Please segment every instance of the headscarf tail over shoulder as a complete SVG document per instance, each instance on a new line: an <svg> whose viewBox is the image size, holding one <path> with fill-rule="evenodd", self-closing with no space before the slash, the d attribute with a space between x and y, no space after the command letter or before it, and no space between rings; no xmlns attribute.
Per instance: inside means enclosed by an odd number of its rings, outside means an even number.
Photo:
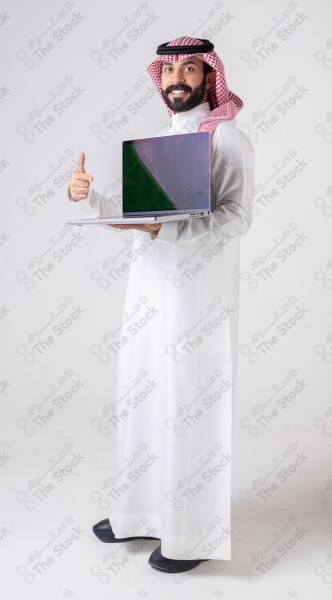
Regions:
<svg viewBox="0 0 332 600"><path fill-rule="evenodd" d="M206 49L207 44L213 48L213 44L205 40L183 36L160 46L159 49L162 48L162 54L150 64L147 70L170 115L173 114L162 97L161 86L161 76L162 64L164 61L171 62L177 62L182 61L193 55L209 64L216 73L216 83L208 91L207 99L210 105L211 111L204 116L196 131L207 131L212 134L219 122L233 119L242 108L243 104L242 100L235 94L228 90L227 84L225 78L224 67L222 62L214 50L199 52L198 49L193 52L193 48L189 53L179 54L181 50L177 48L175 53L166 54L168 47L177 46L203 46L202 51ZM188 52L188 48L184 48L184 52Z"/></svg>

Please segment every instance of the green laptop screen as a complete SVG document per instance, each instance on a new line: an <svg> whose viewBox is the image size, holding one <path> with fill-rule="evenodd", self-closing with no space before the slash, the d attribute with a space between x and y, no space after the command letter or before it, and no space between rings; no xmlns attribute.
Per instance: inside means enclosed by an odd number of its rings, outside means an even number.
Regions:
<svg viewBox="0 0 332 600"><path fill-rule="evenodd" d="M176 211L183 213L195 210L209 209L210 161L210 141L208 132L196 132L198 133L174 135L123 141L123 214L127 216L147 213L152 215L160 213L166 214Z"/></svg>

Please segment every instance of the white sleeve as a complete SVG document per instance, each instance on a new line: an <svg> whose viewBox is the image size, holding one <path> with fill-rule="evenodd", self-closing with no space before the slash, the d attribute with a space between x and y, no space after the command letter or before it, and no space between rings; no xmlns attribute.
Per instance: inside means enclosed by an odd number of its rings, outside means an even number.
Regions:
<svg viewBox="0 0 332 600"><path fill-rule="evenodd" d="M150 236L155 242L187 244L207 241L211 239L228 239L244 235L250 228L252 221L252 208L254 192L255 162L255 156L253 148L245 134L236 128L235 124L230 121L224 121L217 126L212 138L211 151L211 214L207 216L185 220L162 223L158 234Z"/></svg>
<svg viewBox="0 0 332 600"><path fill-rule="evenodd" d="M122 216L122 199L121 194L115 194L109 197L94 190L92 186L90 185L87 199L76 201L71 198L68 186L67 191L67 198L71 201L76 203L79 209L85 212L87 217L93 218L111 216Z"/></svg>

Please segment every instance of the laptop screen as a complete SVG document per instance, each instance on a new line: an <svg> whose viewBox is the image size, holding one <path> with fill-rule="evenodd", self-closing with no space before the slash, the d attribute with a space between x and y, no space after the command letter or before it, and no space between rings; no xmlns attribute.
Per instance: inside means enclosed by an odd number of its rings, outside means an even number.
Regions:
<svg viewBox="0 0 332 600"><path fill-rule="evenodd" d="M174 135L123 141L123 215L128 216L136 216L145 213L149 215L193 212L208 211L210 199L210 144L208 132L194 132L196 133Z"/></svg>

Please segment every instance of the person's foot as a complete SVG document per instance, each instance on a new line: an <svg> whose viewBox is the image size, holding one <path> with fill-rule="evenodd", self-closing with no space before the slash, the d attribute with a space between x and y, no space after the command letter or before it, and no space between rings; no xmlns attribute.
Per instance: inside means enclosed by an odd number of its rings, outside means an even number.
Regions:
<svg viewBox="0 0 332 600"><path fill-rule="evenodd" d="M116 538L113 532L109 519L104 519L92 527L93 531L98 538L103 542L110 543L117 543L139 539L152 540L158 540L161 538L151 537L147 537L139 536L124 538Z"/></svg>
<svg viewBox="0 0 332 600"><path fill-rule="evenodd" d="M177 573L187 571L196 567L201 562L209 560L209 559L183 560L170 559L165 557L161 554L161 543L152 553L149 558L148 563L153 567L157 569L171 573Z"/></svg>

